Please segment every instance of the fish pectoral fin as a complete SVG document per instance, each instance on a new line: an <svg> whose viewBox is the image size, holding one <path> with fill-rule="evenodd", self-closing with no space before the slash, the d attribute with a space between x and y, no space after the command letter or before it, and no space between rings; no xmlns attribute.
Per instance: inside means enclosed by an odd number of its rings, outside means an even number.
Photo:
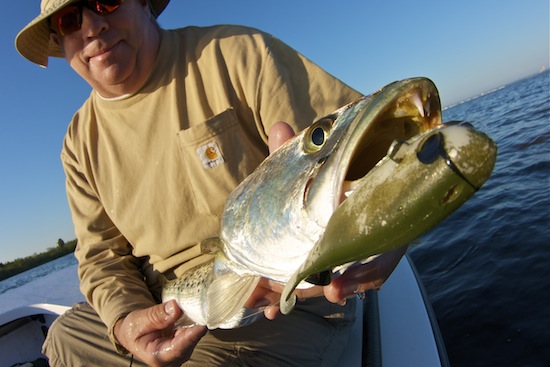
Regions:
<svg viewBox="0 0 550 367"><path fill-rule="evenodd" d="M255 289L261 277L252 275L246 276L242 276L232 272L221 275L210 284L207 295L208 301L207 319L209 328L216 328L234 316L240 311Z"/></svg>

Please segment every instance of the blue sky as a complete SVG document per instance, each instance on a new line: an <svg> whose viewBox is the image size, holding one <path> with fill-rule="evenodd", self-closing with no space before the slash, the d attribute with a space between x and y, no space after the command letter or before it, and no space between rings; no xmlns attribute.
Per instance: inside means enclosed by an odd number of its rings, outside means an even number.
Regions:
<svg viewBox="0 0 550 367"><path fill-rule="evenodd" d="M549 68L549 1L543 0L388 1L332 1L280 0L275 2L212 0L208 2L173 0L158 20L164 28L226 23L252 26L271 33L295 48L331 73L358 90L369 93L395 80L416 76L428 76L438 85L443 105L450 105L496 87L535 73L543 67ZM72 115L89 94L90 88L60 59L50 61L49 69L43 69L23 59L12 46L17 32L38 14L39 0L22 0L2 3L4 18L0 25L1 58L0 107L0 262L5 262L56 246L59 237L67 241L75 238L64 190L64 177L59 158L62 140Z"/></svg>

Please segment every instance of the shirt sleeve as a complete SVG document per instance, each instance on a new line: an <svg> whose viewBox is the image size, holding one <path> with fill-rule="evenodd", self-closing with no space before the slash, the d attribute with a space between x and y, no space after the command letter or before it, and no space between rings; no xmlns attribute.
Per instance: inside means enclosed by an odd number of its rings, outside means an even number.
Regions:
<svg viewBox="0 0 550 367"><path fill-rule="evenodd" d="M75 253L79 263L78 270L81 291L108 328L110 338L121 353L126 352L116 341L113 331L116 321L125 316L133 310L150 307L156 303L147 286L141 271L141 260L132 255L132 247L111 221L95 192L93 185L88 179L72 151L72 142L69 134L65 139L65 143L61 157L66 176L66 190L78 241Z"/></svg>
<svg viewBox="0 0 550 367"><path fill-rule="evenodd" d="M260 78L257 98L258 102L257 109L265 133L269 132L270 127L279 120L289 123L297 133L310 125L316 120L329 114L346 104L358 99L361 94L324 70L307 58L280 40L270 35L266 35L267 51Z"/></svg>

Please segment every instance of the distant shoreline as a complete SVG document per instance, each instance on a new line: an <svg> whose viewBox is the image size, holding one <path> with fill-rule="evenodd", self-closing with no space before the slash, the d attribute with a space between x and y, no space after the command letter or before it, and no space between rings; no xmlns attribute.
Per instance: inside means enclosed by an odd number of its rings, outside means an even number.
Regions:
<svg viewBox="0 0 550 367"><path fill-rule="evenodd" d="M6 263L0 263L0 281L4 280L11 277L31 269L71 253L74 252L77 242L76 240L71 241L66 243L61 240L58 241L58 246L54 248L50 248L44 252L36 254L23 258L16 259Z"/></svg>

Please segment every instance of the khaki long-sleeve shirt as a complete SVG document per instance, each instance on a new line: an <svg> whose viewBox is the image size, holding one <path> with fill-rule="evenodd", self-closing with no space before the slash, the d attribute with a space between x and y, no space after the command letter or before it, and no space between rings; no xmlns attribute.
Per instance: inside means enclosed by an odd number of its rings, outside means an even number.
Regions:
<svg viewBox="0 0 550 367"><path fill-rule="evenodd" d="M113 100L102 99L94 90L75 115L68 129L61 156L66 175L67 192L78 241L77 254L82 291L111 331L116 321L133 310L150 306L158 302L158 274L177 276L190 267L206 260L209 255L200 254L199 241L217 235L226 196L268 155L267 133L274 122L286 121L298 131L344 104L357 98L359 94L325 72L288 46L271 36L253 29L234 26L218 26L205 28L191 27L163 32L160 49L153 71L145 85L133 95Z"/></svg>

